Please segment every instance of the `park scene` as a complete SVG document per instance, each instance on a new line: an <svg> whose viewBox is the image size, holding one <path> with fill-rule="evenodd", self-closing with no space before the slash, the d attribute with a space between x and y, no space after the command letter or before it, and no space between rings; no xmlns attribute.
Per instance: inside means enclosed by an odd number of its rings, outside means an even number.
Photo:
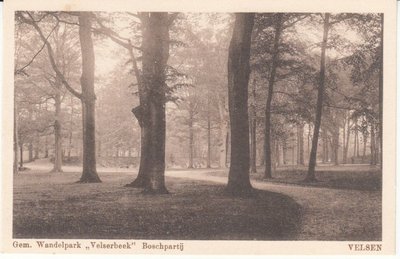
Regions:
<svg viewBox="0 0 400 259"><path fill-rule="evenodd" d="M13 182L13 238L92 239L234 240L382 241L382 156L383 81L383 13L210 13L17 11L15 15L14 46L14 119Z"/></svg>

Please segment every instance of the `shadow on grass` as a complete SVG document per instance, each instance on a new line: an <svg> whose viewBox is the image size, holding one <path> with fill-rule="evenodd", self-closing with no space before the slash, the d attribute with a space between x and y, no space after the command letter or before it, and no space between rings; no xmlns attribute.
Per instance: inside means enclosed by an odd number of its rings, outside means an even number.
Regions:
<svg viewBox="0 0 400 259"><path fill-rule="evenodd" d="M13 232L13 238L52 238L129 239L238 240L294 240L298 229L301 223L301 208L293 199L287 196L271 192L257 190L253 197L241 198L230 197L224 194L224 186L174 178L168 178L168 189L171 195L152 196L141 194L141 190L121 187L124 181L109 182L105 181L100 185L92 185L90 190L82 191L83 185L75 185L58 183L52 188L42 188L49 183L43 183L31 188L26 188L26 193L19 187L14 199Z"/></svg>

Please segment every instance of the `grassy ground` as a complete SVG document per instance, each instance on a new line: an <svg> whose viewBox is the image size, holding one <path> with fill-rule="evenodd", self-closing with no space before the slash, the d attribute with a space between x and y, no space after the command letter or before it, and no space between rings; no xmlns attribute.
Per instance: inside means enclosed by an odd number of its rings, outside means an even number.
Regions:
<svg viewBox="0 0 400 259"><path fill-rule="evenodd" d="M272 174L273 178L271 179L264 179L264 168L258 168L257 173L251 174L251 178L255 180L259 180L276 183L292 184L304 186L354 190L367 191L380 191L382 183L382 174L380 169L373 167L362 165L364 166L331 166L319 167L316 173L317 182L306 183L303 181L306 176L308 168L304 167L294 167L288 166L279 168ZM223 171L217 171L209 172L209 175L220 176L227 176L228 172L227 170Z"/></svg>
<svg viewBox="0 0 400 259"><path fill-rule="evenodd" d="M180 179L172 177L167 178L167 187L172 193L168 195L156 196L142 195L139 190L122 186L134 179L134 175L124 172L114 173L104 172L100 174L103 184L77 184L73 182L80 178L78 173L64 173L52 174L31 170L22 172L14 178L13 232L15 238L76 238L161 239L216 239L275 240L296 239L298 230L301 224L301 208L293 199L285 195L261 190L252 198L234 198L224 195L223 186L207 182Z"/></svg>

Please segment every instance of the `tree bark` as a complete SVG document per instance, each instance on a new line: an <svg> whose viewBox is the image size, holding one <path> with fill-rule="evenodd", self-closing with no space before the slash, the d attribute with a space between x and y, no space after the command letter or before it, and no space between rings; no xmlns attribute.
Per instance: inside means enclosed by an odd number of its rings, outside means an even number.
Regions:
<svg viewBox="0 0 400 259"><path fill-rule="evenodd" d="M210 115L209 104L209 100L208 102L207 120L207 168L211 168L211 122Z"/></svg>
<svg viewBox="0 0 400 259"><path fill-rule="evenodd" d="M80 12L79 17L79 37L81 46L82 60L82 74L80 79L82 90L82 107L83 129L83 168L82 175L79 182L84 183L91 182L89 183L101 182L101 181L97 173L96 164L96 154L95 131L95 104L94 79L95 61L93 45L91 33L91 22L90 13L84 12Z"/></svg>
<svg viewBox="0 0 400 259"><path fill-rule="evenodd" d="M24 166L23 155L23 145L24 145L21 141L19 144L20 153L20 157L19 155L20 159L20 169L22 170Z"/></svg>
<svg viewBox="0 0 400 259"><path fill-rule="evenodd" d="M257 171L256 159L257 157L257 147L256 134L257 130L256 111L256 107L255 102L256 94L255 89L256 88L255 79L253 84L252 91L252 101L253 101L250 108L250 145L251 149L250 158L250 172L252 173L256 173Z"/></svg>
<svg viewBox="0 0 400 259"><path fill-rule="evenodd" d="M384 29L384 13L380 14L381 18L381 32L380 39L381 37L380 46L380 53L381 57L379 69L379 135L379 150L380 148L379 160L382 167L383 161L383 53Z"/></svg>
<svg viewBox="0 0 400 259"><path fill-rule="evenodd" d="M266 102L265 111L265 139L264 137L265 145L264 143L265 151L265 165L264 178L272 178L272 172L271 149L271 108L273 93L273 89L275 81L276 73L277 68L279 60L279 44L281 32L282 24L282 19L283 13L277 13L276 16L275 30L273 52L271 67L270 76L268 83L268 94Z"/></svg>
<svg viewBox="0 0 400 259"><path fill-rule="evenodd" d="M227 192L233 195L247 195L251 193L252 189L249 177L249 131L248 108L248 85L250 70L250 63L249 65L251 42L251 36L254 23L254 13L237 13L234 26L233 33L229 48L228 65L228 82L229 110L231 133L231 152L229 176L228 177Z"/></svg>
<svg viewBox="0 0 400 259"><path fill-rule="evenodd" d="M350 118L349 118L346 120L347 124L347 132L345 140L344 138L343 159L343 163L346 164L347 162L347 157L349 144L350 138L350 128L351 130L350 122ZM345 128L344 126L344 130L345 132Z"/></svg>
<svg viewBox="0 0 400 259"><path fill-rule="evenodd" d="M188 124L189 132L189 161L188 168L193 168L193 164L194 148L194 141L193 124L193 117L191 112L190 111L189 118L189 126Z"/></svg>
<svg viewBox="0 0 400 259"><path fill-rule="evenodd" d="M375 149L375 131L373 123L372 122L370 127L371 129L370 147L370 151L371 155L370 162L371 165L375 165L376 164Z"/></svg>
<svg viewBox="0 0 400 259"><path fill-rule="evenodd" d="M53 169L50 171L55 173L62 172L62 134L61 136L62 126L60 121L61 117L61 103L60 86L57 82L56 85L56 93L54 98L55 102L55 111L54 132L54 138L55 140L54 145L55 143L54 150L54 160Z"/></svg>
<svg viewBox="0 0 400 259"><path fill-rule="evenodd" d="M14 96L14 119L13 138L13 142L14 140L13 147L14 154L13 165L13 173L16 174L18 173L18 151L19 147L18 134L18 117L17 112L18 114L18 109L16 99Z"/></svg>
<svg viewBox="0 0 400 259"><path fill-rule="evenodd" d="M329 13L325 13L324 18L324 26L323 39L321 47L320 73L319 77L318 96L317 101L316 114L314 126L314 130L312 142L312 147L310 155L309 167L307 175L304 181L316 181L315 173L315 169L317 157L317 153L319 133L321 122L323 106L323 102L325 89L325 58L326 60L325 54L327 45L329 25L329 21L330 15Z"/></svg>
<svg viewBox="0 0 400 259"><path fill-rule="evenodd" d="M165 186L165 140L166 134L165 107L166 98L165 95L165 72L167 63L169 56L169 38L168 13L156 12L158 13L150 13L146 30L146 35L143 39L143 45L145 48L143 54L143 72L145 89L148 93L148 106L146 120L149 127L149 151L148 155L149 163L148 168L149 180L144 191L148 193L156 193L160 194L168 192Z"/></svg>
<svg viewBox="0 0 400 259"><path fill-rule="evenodd" d="M300 165L304 165L304 137L303 139L304 133L304 125L299 125L297 129L298 137L298 142L297 140L298 148L298 155L299 153L298 160L298 164Z"/></svg>

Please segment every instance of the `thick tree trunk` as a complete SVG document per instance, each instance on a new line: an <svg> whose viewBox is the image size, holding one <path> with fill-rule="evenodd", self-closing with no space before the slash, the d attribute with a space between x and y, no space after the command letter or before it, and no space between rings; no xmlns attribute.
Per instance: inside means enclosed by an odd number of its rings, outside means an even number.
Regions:
<svg viewBox="0 0 400 259"><path fill-rule="evenodd" d="M81 46L82 58L82 75L80 80L82 89L82 107L83 129L83 168L82 175L79 182L84 183L91 182L89 183L101 182L101 181L97 173L96 164L96 155L95 132L95 104L94 79L95 61L93 45L91 33L91 28L90 13L85 12L81 12L79 16L79 37Z"/></svg>
<svg viewBox="0 0 400 259"><path fill-rule="evenodd" d="M230 167L227 188L227 192L234 195L247 195L251 193L252 189L249 177L249 131L248 108L248 85L250 70L250 66L249 61L250 57L251 37L254 21L254 14L250 13L237 13L232 36L229 47L228 66L228 83L229 105L229 110L231 133L231 148Z"/></svg>
<svg viewBox="0 0 400 259"><path fill-rule="evenodd" d="M141 101L141 118L145 134L142 143L146 147L143 147L141 156L144 156L144 181L144 192L157 194L168 193L165 184L165 140L166 134L165 107L165 71L169 55L169 36L168 13L152 13L144 14L143 35L143 58L143 98Z"/></svg>
<svg viewBox="0 0 400 259"><path fill-rule="evenodd" d="M271 107L273 94L273 90L279 58L279 44L281 32L282 23L282 19L283 13L277 13L276 16L275 30L273 52L272 61L269 81L268 82L268 94L266 102L265 111L265 139L264 137L265 145L264 143L265 151L265 163L264 178L272 178L272 172L271 149Z"/></svg>
<svg viewBox="0 0 400 259"><path fill-rule="evenodd" d="M148 172L147 167L148 161L147 157L149 144L148 143L148 127L147 123L144 119L144 111L146 104L142 104L132 109L132 112L138 121L140 128L141 132L140 141L140 163L137 177L134 181L124 186L128 187L139 188L144 188L147 184L149 179L147 172ZM139 93L140 95L140 103L144 103L145 97L144 89L140 89Z"/></svg>
<svg viewBox="0 0 400 259"><path fill-rule="evenodd" d="M325 13L324 18L324 26L323 39L321 47L321 53L320 70L318 92L317 105L316 110L316 114L314 126L314 130L312 143L312 147L310 155L309 167L307 175L304 181L316 181L315 173L315 169L317 157L317 153L319 133L321 122L323 106L323 102L325 89L325 54L327 45L329 25L329 21L330 15L329 13Z"/></svg>
<svg viewBox="0 0 400 259"><path fill-rule="evenodd" d="M62 128L60 120L61 118L61 102L60 87L61 86L57 85L57 91L54 99L55 101L55 111L54 132L54 138L55 140L54 145L55 143L54 150L54 162L53 169L50 171L55 173L62 172L62 136L61 134Z"/></svg>

